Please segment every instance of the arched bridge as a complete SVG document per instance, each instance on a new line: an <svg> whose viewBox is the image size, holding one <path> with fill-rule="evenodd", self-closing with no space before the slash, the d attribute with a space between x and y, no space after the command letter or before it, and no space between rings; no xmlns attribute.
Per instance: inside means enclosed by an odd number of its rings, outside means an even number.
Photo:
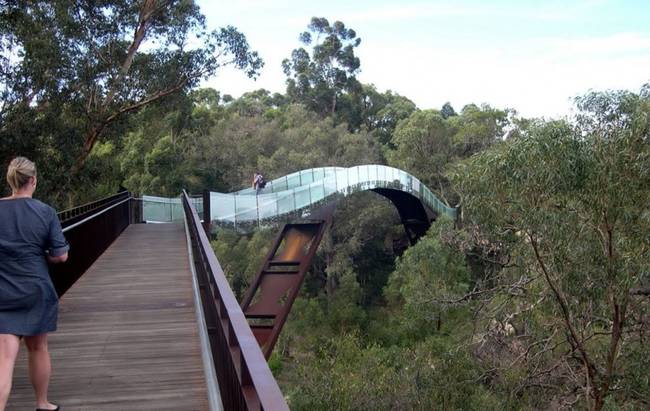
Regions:
<svg viewBox="0 0 650 411"><path fill-rule="evenodd" d="M445 206L415 177L397 169L376 164L346 168L315 168L294 173L271 181L259 194L247 189L232 193L205 192L196 198L184 193L177 200L154 197L135 198L126 192L58 214L71 247L68 263L51 267L51 277L61 298L59 330L51 336L50 345L55 371L50 387L51 397L64 404L67 409L134 409L287 410L287 404L265 360L271 352L332 214L332 205L340 198L365 190L372 190L388 198L395 204L412 242L424 233L433 219L442 214L455 218L456 210ZM285 221L242 303L236 300L209 242L210 225L228 225L241 231L255 225L266 225ZM33 397L28 381L25 357L18 364L8 410L32 407ZM166 222L170 224L141 224L145 222Z"/></svg>
<svg viewBox="0 0 650 411"><path fill-rule="evenodd" d="M204 194L202 199L197 202L197 206L202 210L204 205L209 205L206 210L206 218L220 226L229 226L239 230L247 230L253 227L289 221L321 219L326 219L339 199L364 191L372 191L390 199L395 206L406 229L411 243L424 234L432 222L441 214L456 220L457 210L444 204L433 192L416 177L400 169L382 165L363 165L346 168L340 167L322 167L303 170L269 181L264 189L257 193L251 187L231 193L209 192ZM179 199L174 199L145 196L144 218L148 221L164 222L183 219Z"/></svg>

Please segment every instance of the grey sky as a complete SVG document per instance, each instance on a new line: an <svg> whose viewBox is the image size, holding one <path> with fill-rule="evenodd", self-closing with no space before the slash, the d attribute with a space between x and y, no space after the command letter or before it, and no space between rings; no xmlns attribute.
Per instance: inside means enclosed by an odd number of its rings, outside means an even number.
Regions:
<svg viewBox="0 0 650 411"><path fill-rule="evenodd" d="M468 103L487 103L500 108L514 108L524 115L553 117L569 113L572 97L591 89L599 90L624 88L636 91L650 79L650 2L593 0L559 1L350 1L331 0L327 2L292 1L278 2L251 0L232 2L199 0L210 29L232 24L246 35L253 49L259 51L266 64L258 81L252 81L234 70L226 69L205 84L233 96L259 88L280 92L285 90L285 78L280 66L282 60L290 55L292 49L299 47L298 34L305 30L311 16L325 17L331 21L341 20L363 39L357 53L361 60L360 82L375 84L380 91L392 90L411 99L421 108L439 108L448 100L457 109Z"/></svg>

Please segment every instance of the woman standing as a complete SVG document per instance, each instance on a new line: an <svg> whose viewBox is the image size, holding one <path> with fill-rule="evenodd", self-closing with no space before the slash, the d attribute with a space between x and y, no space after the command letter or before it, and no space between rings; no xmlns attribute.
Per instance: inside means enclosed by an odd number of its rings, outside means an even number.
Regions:
<svg viewBox="0 0 650 411"><path fill-rule="evenodd" d="M69 247L63 235L60 223L54 209L32 197L37 185L36 169L34 163L23 157L17 157L8 165L7 180L12 190L12 196L0 199L0 411L5 409L11 387L14 366L19 349L20 338L24 338L29 354L29 375L35 391L37 410L59 410L58 406L50 403L47 398L51 367L46 334L56 329L58 304L58 297L49 276L47 262L56 263L66 262Z"/></svg>

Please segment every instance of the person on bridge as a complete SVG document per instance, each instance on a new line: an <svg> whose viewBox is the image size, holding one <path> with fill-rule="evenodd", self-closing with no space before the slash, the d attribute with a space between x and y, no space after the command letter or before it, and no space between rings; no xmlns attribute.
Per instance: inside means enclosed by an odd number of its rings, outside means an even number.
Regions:
<svg viewBox="0 0 650 411"><path fill-rule="evenodd" d="M252 185L253 189L256 191L256 195L260 193L262 188L264 188L266 184L265 180L263 176L259 171L255 171L253 178Z"/></svg>
<svg viewBox="0 0 650 411"><path fill-rule="evenodd" d="M47 333L56 330L58 307L58 297L49 275L47 262L60 263L67 261L69 245L63 235L60 222L54 209L32 197L37 185L36 167L33 162L23 157L17 157L8 165L7 180L12 190L12 196L0 199L0 411L5 409L11 389L14 365L19 351L20 339L24 338L29 354L29 375L35 391L37 410L59 410L57 406L48 401L48 389L51 372L51 364L47 341Z"/></svg>

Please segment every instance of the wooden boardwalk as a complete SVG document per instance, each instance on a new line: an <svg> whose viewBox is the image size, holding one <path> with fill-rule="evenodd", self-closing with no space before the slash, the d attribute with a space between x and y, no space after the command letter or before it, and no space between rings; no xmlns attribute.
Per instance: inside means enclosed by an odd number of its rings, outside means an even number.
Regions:
<svg viewBox="0 0 650 411"><path fill-rule="evenodd" d="M74 410L207 410L208 405L184 227L176 224L131 225L66 294L60 304L58 331L50 335L50 349L53 366L53 375L50 385L50 401L60 404L65 411ZM22 345L19 361L16 367L8 410L34 410L34 396L27 374L26 348Z"/></svg>

